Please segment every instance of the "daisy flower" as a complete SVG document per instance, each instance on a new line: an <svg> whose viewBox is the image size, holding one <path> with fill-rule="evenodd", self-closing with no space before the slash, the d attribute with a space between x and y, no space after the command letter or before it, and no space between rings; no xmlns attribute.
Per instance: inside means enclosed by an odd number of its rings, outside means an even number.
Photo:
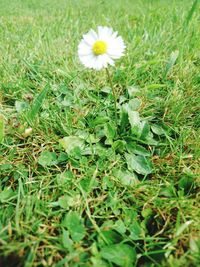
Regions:
<svg viewBox="0 0 200 267"><path fill-rule="evenodd" d="M112 28L107 27L99 26L97 32L91 29L88 33L84 34L82 39L78 47L78 54L81 61L85 67L97 70L101 70L102 68L106 68L109 64L113 66L114 64L114 60L119 58L124 55L124 51L126 47L123 40L121 36L118 36L118 32L114 32Z"/></svg>

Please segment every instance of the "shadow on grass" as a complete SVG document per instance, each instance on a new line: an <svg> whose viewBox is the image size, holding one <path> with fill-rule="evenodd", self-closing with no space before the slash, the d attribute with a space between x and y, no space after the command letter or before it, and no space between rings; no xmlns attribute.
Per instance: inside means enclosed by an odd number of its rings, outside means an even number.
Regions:
<svg viewBox="0 0 200 267"><path fill-rule="evenodd" d="M23 259L21 258L17 255L12 253L13 254L7 255L9 256L4 256L0 255L0 267L22 267L23 265Z"/></svg>

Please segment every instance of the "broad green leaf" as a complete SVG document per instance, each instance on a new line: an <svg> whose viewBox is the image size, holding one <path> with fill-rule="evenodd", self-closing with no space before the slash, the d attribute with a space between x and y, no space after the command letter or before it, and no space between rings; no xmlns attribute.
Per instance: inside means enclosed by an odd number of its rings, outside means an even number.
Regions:
<svg viewBox="0 0 200 267"><path fill-rule="evenodd" d="M106 175L103 179L103 184L102 182L103 189L112 188L114 187L114 184L112 180L107 176Z"/></svg>
<svg viewBox="0 0 200 267"><path fill-rule="evenodd" d="M134 130L134 132L138 132L139 135L141 127L141 122L139 114L139 112L130 110L128 110L128 116L129 120L132 130Z"/></svg>
<svg viewBox="0 0 200 267"><path fill-rule="evenodd" d="M136 111L140 108L141 102L138 98L133 98L135 99L131 99L128 104L128 105L130 109L131 110Z"/></svg>
<svg viewBox="0 0 200 267"><path fill-rule="evenodd" d="M152 171L152 165L148 158L140 155L137 156L133 154L130 154L126 153L125 156L127 163L129 169L134 171L138 173L139 174L147 175L151 173Z"/></svg>
<svg viewBox="0 0 200 267"><path fill-rule="evenodd" d="M0 115L0 143L2 143L4 139L4 119L3 115Z"/></svg>
<svg viewBox="0 0 200 267"><path fill-rule="evenodd" d="M136 220L134 220L129 227L130 235L129 237L133 240L135 240L140 239L141 235L141 228L139 224Z"/></svg>
<svg viewBox="0 0 200 267"><path fill-rule="evenodd" d="M139 87L134 86L130 86L127 88L128 92L130 98L134 97L140 90Z"/></svg>
<svg viewBox="0 0 200 267"><path fill-rule="evenodd" d="M66 162L68 158L68 157L67 153L63 152L61 152L60 155L59 155L57 160L59 161L57 162Z"/></svg>
<svg viewBox="0 0 200 267"><path fill-rule="evenodd" d="M101 92L106 93L104 94L109 94L110 93L112 89L109 87L103 87L101 90Z"/></svg>
<svg viewBox="0 0 200 267"><path fill-rule="evenodd" d="M70 207L75 206L78 204L76 203L80 203L80 195L78 194L76 195L71 196L67 195L61 196L58 200L58 204L61 208L65 209L69 209Z"/></svg>
<svg viewBox="0 0 200 267"><path fill-rule="evenodd" d="M58 204L61 208L66 209L68 209L71 205L73 201L73 198L69 196L63 196L58 199Z"/></svg>
<svg viewBox="0 0 200 267"><path fill-rule="evenodd" d="M160 196L169 197L169 198L177 196L176 195L175 191L176 193L176 191L173 185L169 185L166 187L161 189L159 193Z"/></svg>
<svg viewBox="0 0 200 267"><path fill-rule="evenodd" d="M126 244L113 244L115 245L110 245L102 248L100 254L102 257L104 259L119 266L124 267L130 267L134 266L136 259L136 253L135 248L132 247Z"/></svg>
<svg viewBox="0 0 200 267"><path fill-rule="evenodd" d="M129 123L129 120L127 111L122 105L120 116L120 132L124 132L126 127Z"/></svg>
<svg viewBox="0 0 200 267"><path fill-rule="evenodd" d="M69 170L64 172L63 172L59 174L56 176L57 184L59 185L63 185L63 186L70 182L74 177L73 173Z"/></svg>
<svg viewBox="0 0 200 267"><path fill-rule="evenodd" d="M57 156L55 152L53 152L45 151L41 153L38 159L38 163L44 167L49 166L56 165L57 163Z"/></svg>
<svg viewBox="0 0 200 267"><path fill-rule="evenodd" d="M16 193L10 188L5 188L4 190L0 192L0 202L3 202L1 203L9 201L10 199L16 195Z"/></svg>
<svg viewBox="0 0 200 267"><path fill-rule="evenodd" d="M73 105L74 101L74 96L72 94L72 92L71 92L65 88L65 96L63 100L61 102L59 101L62 106L69 107Z"/></svg>
<svg viewBox="0 0 200 267"><path fill-rule="evenodd" d="M74 242L80 242L84 237L86 233L84 225L82 221L82 220L77 212L73 211L67 213L63 221L63 226L67 228L68 229L71 236Z"/></svg>
<svg viewBox="0 0 200 267"><path fill-rule="evenodd" d="M148 136L150 133L150 127L148 123L146 122L142 122L141 125L141 130L142 128L140 138L141 140L145 140Z"/></svg>
<svg viewBox="0 0 200 267"><path fill-rule="evenodd" d="M82 138L75 136L68 136L66 137L65 137L59 140L59 142L68 154L70 154L70 152L71 152L76 148L80 148L80 151L84 146L84 140Z"/></svg>
<svg viewBox="0 0 200 267"><path fill-rule="evenodd" d="M193 186L194 178L190 176L186 176L182 177L178 183L178 185L179 189L183 189L185 193L187 193L191 190Z"/></svg>
<svg viewBox="0 0 200 267"><path fill-rule="evenodd" d="M90 259L92 263L92 267L110 267L101 259L100 259L98 255L95 257L91 257L91 259Z"/></svg>
<svg viewBox="0 0 200 267"><path fill-rule="evenodd" d="M64 248L69 249L67 250L72 250L73 245L73 241L71 240L69 236L69 232L64 229L63 228L62 241Z"/></svg>
<svg viewBox="0 0 200 267"><path fill-rule="evenodd" d="M123 171L119 170L118 172L117 170L116 176L120 181L123 185L131 185L129 186L133 185L138 184L139 181L136 174L134 173L132 173L128 171Z"/></svg>
<svg viewBox="0 0 200 267"><path fill-rule="evenodd" d="M153 214L153 210L150 208L145 208L147 209L143 209L141 213L144 218L148 218L149 217Z"/></svg>
<svg viewBox="0 0 200 267"><path fill-rule="evenodd" d="M143 147L132 142L127 143L127 146L126 146L129 153L132 154L132 153L135 154L145 156L150 156L151 154L148 150Z"/></svg>
<svg viewBox="0 0 200 267"><path fill-rule="evenodd" d="M115 228L114 229L120 233L123 234L126 232L126 227L123 221L119 219L119 220L116 221L114 226Z"/></svg>
<svg viewBox="0 0 200 267"><path fill-rule="evenodd" d="M90 123L91 126L94 127L98 125L101 125L109 121L109 117L105 116L100 116L96 118L92 121Z"/></svg>
<svg viewBox="0 0 200 267"><path fill-rule="evenodd" d="M101 238L103 235L104 239L105 241L106 239L106 243L111 245L112 244L117 243L121 241L121 235L115 231L111 230L104 230L102 231L101 232Z"/></svg>
<svg viewBox="0 0 200 267"><path fill-rule="evenodd" d="M151 126L151 128L152 132L156 134L157 135L164 135L165 133L164 129L160 126L159 125L155 125L155 124Z"/></svg>
<svg viewBox="0 0 200 267"><path fill-rule="evenodd" d="M193 253L200 255L200 238L197 236L191 236L190 239L190 243L189 241L190 245L190 248Z"/></svg>
<svg viewBox="0 0 200 267"><path fill-rule="evenodd" d="M91 143L94 144L99 142L100 140L100 139L98 136L97 138L95 134L89 134L88 138L84 140L86 140L86 142L87 142L91 144Z"/></svg>
<svg viewBox="0 0 200 267"><path fill-rule="evenodd" d="M126 145L126 142L122 140L118 140L114 142L112 146L115 151L121 153L123 153L124 150Z"/></svg>
<svg viewBox="0 0 200 267"><path fill-rule="evenodd" d="M111 122L107 122L109 123L106 123L104 128L105 130L105 134L107 138L109 143L112 143L114 138L115 138L116 134L116 129L115 125Z"/></svg>

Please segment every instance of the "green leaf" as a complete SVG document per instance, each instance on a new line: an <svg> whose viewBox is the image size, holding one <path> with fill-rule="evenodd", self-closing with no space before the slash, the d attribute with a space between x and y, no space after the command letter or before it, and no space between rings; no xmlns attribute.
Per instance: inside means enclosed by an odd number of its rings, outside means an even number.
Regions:
<svg viewBox="0 0 200 267"><path fill-rule="evenodd" d="M141 126L142 129L140 137L141 140L145 140L148 136L150 133L150 127L148 123L146 122L142 122L142 128Z"/></svg>
<svg viewBox="0 0 200 267"><path fill-rule="evenodd" d="M101 92L106 93L104 94L109 94L110 93L112 89L109 87L103 87L101 90Z"/></svg>
<svg viewBox="0 0 200 267"><path fill-rule="evenodd" d="M59 142L68 154L70 154L75 148L79 148L81 150L84 146L84 140L82 138L75 136L68 136L66 137L65 137L59 140Z"/></svg>
<svg viewBox="0 0 200 267"><path fill-rule="evenodd" d="M130 143L127 143L127 148L128 152L132 154L132 153L135 154L145 156L150 156L151 154L148 150L143 147L132 142L128 142Z"/></svg>
<svg viewBox="0 0 200 267"><path fill-rule="evenodd" d="M78 213L74 211L70 211L65 217L63 221L63 226L67 228L68 229L71 236L74 242L80 242L84 237L86 233L83 222L82 221Z"/></svg>
<svg viewBox="0 0 200 267"><path fill-rule="evenodd" d="M72 250L73 245L73 241L69 238L69 232L64 229L63 228L62 241L64 248L69 249L67 250Z"/></svg>
<svg viewBox="0 0 200 267"><path fill-rule="evenodd" d="M61 208L65 209L69 209L70 207L75 206L80 202L80 195L78 194L76 195L71 196L67 195L61 196L58 200L58 204Z"/></svg>
<svg viewBox="0 0 200 267"><path fill-rule="evenodd" d="M65 152L61 152L60 155L59 155L57 160L59 161L57 162L63 162L67 161L68 157L68 156Z"/></svg>
<svg viewBox="0 0 200 267"><path fill-rule="evenodd" d="M130 98L134 97L140 90L139 87L134 86L130 86L127 88L128 92Z"/></svg>
<svg viewBox="0 0 200 267"><path fill-rule="evenodd" d="M140 108L141 102L138 98L133 98L135 99L131 99L128 104L128 105L130 109L131 110L135 111L139 109Z"/></svg>
<svg viewBox="0 0 200 267"><path fill-rule="evenodd" d="M9 201L10 199L16 195L16 194L11 188L7 188L5 189L1 192L0 193L0 202L4 203L5 202Z"/></svg>
<svg viewBox="0 0 200 267"><path fill-rule="evenodd" d="M114 243L117 243L121 241L121 235L115 231L111 230L104 230L102 231L101 232L101 238L103 235L104 239L105 241L106 239L106 243L110 245Z"/></svg>
<svg viewBox="0 0 200 267"><path fill-rule="evenodd" d="M193 185L194 180L193 177L189 176L186 176L182 177L178 183L178 185L179 189L183 189L185 193L188 193L192 188L194 184Z"/></svg>
<svg viewBox="0 0 200 267"><path fill-rule="evenodd" d="M33 121L36 116L38 113L46 96L49 89L49 86L45 86L45 87L41 92L35 99L33 102L33 103L30 110L29 110L27 114L27 118L29 121Z"/></svg>
<svg viewBox="0 0 200 267"><path fill-rule="evenodd" d="M173 185L170 184L166 187L161 189L159 193L160 196L169 197L169 198L177 196L176 195L176 190Z"/></svg>
<svg viewBox="0 0 200 267"><path fill-rule="evenodd" d="M104 259L119 266L124 267L129 267L134 266L136 259L136 255L135 248L132 247L126 244L113 244L115 245L110 245L102 248L100 254L102 257Z"/></svg>
<svg viewBox="0 0 200 267"><path fill-rule="evenodd" d="M130 110L128 110L128 115L129 121L133 131L139 134L140 132L141 126L141 122L139 114L139 112Z"/></svg>
<svg viewBox="0 0 200 267"><path fill-rule="evenodd" d="M116 221L114 226L115 228L114 229L120 233L123 234L126 232L126 227L124 223L121 219L120 219Z"/></svg>
<svg viewBox="0 0 200 267"><path fill-rule="evenodd" d="M57 163L57 156L55 152L53 152L45 151L41 153L38 159L38 163L44 167L49 166L56 165Z"/></svg>
<svg viewBox="0 0 200 267"><path fill-rule="evenodd" d="M145 208L147 209L143 209L141 213L144 218L148 218L149 217L153 214L153 210L150 208Z"/></svg>
<svg viewBox="0 0 200 267"><path fill-rule="evenodd" d="M155 124L151 126L151 129L154 134L159 135L164 135L165 133L164 129L162 127L158 125L155 125Z"/></svg>
<svg viewBox="0 0 200 267"><path fill-rule="evenodd" d="M64 172L63 172L59 174L56 176L57 184L60 185L64 185L62 186L66 185L66 184L71 182L71 181L74 177L73 173L69 170Z"/></svg>
<svg viewBox="0 0 200 267"><path fill-rule="evenodd" d="M109 117L105 116L100 116L94 119L94 120L90 122L91 127L94 127L98 125L101 125L109 121Z"/></svg>
<svg viewBox="0 0 200 267"><path fill-rule="evenodd" d="M137 182L139 182L137 177L135 173L132 173L128 171L123 171L119 170L118 172L117 170L116 176L121 182L124 185L135 185L139 183Z"/></svg>
<svg viewBox="0 0 200 267"><path fill-rule="evenodd" d="M118 140L114 142L112 146L115 151L121 153L123 153L124 150L126 145L126 142L122 140Z"/></svg>
<svg viewBox="0 0 200 267"><path fill-rule="evenodd" d="M4 139L4 119L3 115L0 115L0 143L2 143Z"/></svg>
<svg viewBox="0 0 200 267"><path fill-rule="evenodd" d="M120 132L124 132L125 129L129 122L127 110L122 106L121 112L120 123Z"/></svg>
<svg viewBox="0 0 200 267"><path fill-rule="evenodd" d="M68 209L71 205L72 200L73 202L73 198L69 196L61 196L58 200L58 204L61 208L66 209Z"/></svg>
<svg viewBox="0 0 200 267"><path fill-rule="evenodd" d="M152 165L150 161L145 157L140 155L137 156L133 154L130 154L126 153L125 156L127 163L129 169L135 171L139 174L147 175L151 173L152 171Z"/></svg>
<svg viewBox="0 0 200 267"><path fill-rule="evenodd" d="M135 240L140 239L141 235L141 229L139 224L135 219L129 227L130 235L129 237L133 240Z"/></svg>
<svg viewBox="0 0 200 267"><path fill-rule="evenodd" d="M198 255L200 255L200 238L199 240L198 236L191 236L190 239L190 243L189 241L190 245L190 248L192 252Z"/></svg>
<svg viewBox="0 0 200 267"><path fill-rule="evenodd" d="M26 102L22 101L15 101L15 107L17 112L19 113L25 110L26 108L27 110L28 104Z"/></svg>
<svg viewBox="0 0 200 267"><path fill-rule="evenodd" d="M92 263L92 265L90 266L97 267L109 267L101 258L100 260L98 255L95 257L91 257L90 259Z"/></svg>
<svg viewBox="0 0 200 267"><path fill-rule="evenodd" d="M116 134L116 129L115 125L111 122L107 122L109 123L106 123L104 128L105 130L105 134L107 138L109 143L112 143L114 138L115 138Z"/></svg>

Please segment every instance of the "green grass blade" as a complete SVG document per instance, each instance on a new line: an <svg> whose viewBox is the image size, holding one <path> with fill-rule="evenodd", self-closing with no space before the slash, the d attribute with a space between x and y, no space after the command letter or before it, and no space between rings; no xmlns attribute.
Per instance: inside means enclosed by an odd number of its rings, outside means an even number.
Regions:
<svg viewBox="0 0 200 267"><path fill-rule="evenodd" d="M175 64L179 55L179 51L177 50L173 52L172 52L166 66L165 74L165 78L171 70Z"/></svg>
<svg viewBox="0 0 200 267"><path fill-rule="evenodd" d="M189 23L192 18L193 15L197 7L198 1L200 0L195 0L192 5L191 9L189 11L184 23L184 29L187 28L187 27Z"/></svg>
<svg viewBox="0 0 200 267"><path fill-rule="evenodd" d="M0 115L0 143L2 143L4 139L4 119L3 115Z"/></svg>
<svg viewBox="0 0 200 267"><path fill-rule="evenodd" d="M44 89L41 92L35 99L33 102L33 103L30 110L28 111L27 115L27 119L29 122L33 122L33 121L38 113L46 96L49 89L49 87L47 84Z"/></svg>

